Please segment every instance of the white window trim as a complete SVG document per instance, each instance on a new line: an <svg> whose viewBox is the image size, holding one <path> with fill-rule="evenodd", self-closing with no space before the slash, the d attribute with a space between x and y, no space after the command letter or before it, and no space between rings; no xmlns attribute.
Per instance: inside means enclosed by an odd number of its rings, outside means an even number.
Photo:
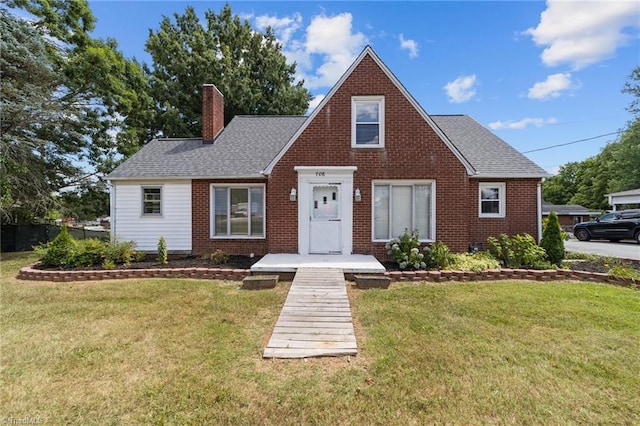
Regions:
<svg viewBox="0 0 640 426"><path fill-rule="evenodd" d="M266 184L237 184L215 183L210 184L210 239L228 240L245 239L266 239L266 228L267 224L266 215L267 215L266 208ZM215 235L215 188L246 188L249 190L252 188L262 188L263 194L263 201L262 205L263 217L263 230L262 235ZM227 214L229 217L230 213L229 210L231 207L229 202ZM250 228L250 210L248 213L249 226Z"/></svg>
<svg viewBox="0 0 640 426"><path fill-rule="evenodd" d="M480 182L478 190L478 213L480 218L506 218L506 184L503 182ZM482 188L499 188L499 213L482 213Z"/></svg>
<svg viewBox="0 0 640 426"><path fill-rule="evenodd" d="M351 101L352 105L351 112L351 144L352 148L365 149L380 148L384 148L385 144L385 100L384 96L352 96ZM360 145L356 143L356 105L363 102L372 103L379 103L379 143L376 145Z"/></svg>
<svg viewBox="0 0 640 426"><path fill-rule="evenodd" d="M159 218L163 217L163 197L164 199L163 190L163 185L141 185L141 189L140 192L141 196L140 209L141 207L140 213L140 217L149 218ZM144 208L145 199L144 198L144 193L146 189L160 189L160 213L145 213Z"/></svg>
<svg viewBox="0 0 640 426"><path fill-rule="evenodd" d="M436 180L373 180L371 187L371 230L372 242L389 242L393 237L386 239L375 239L375 217L374 206L375 200L373 195L375 192L375 186L378 185L402 186L413 185L431 185L431 202L432 210L431 214L432 220L430 224L430 233L433 237L429 239L421 238L418 240L422 243L432 243L436 241ZM415 207L412 212L412 222L415 223ZM389 220L390 225L392 222L391 213Z"/></svg>

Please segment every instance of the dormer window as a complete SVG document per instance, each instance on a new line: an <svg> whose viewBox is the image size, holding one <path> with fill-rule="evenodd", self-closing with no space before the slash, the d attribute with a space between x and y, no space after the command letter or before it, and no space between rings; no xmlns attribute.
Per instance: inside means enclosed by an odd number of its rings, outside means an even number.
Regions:
<svg viewBox="0 0 640 426"><path fill-rule="evenodd" d="M357 148L379 148L384 147L384 96L354 96L352 99L352 147Z"/></svg>

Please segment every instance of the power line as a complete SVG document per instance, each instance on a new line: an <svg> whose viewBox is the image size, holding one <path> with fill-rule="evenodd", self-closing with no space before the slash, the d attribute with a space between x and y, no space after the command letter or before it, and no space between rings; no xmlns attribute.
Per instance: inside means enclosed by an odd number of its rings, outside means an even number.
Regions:
<svg viewBox="0 0 640 426"><path fill-rule="evenodd" d="M596 139L608 136L615 135L622 133L624 131L616 131L618 132L614 132L600 135L588 138L560 144L558 144L542 148L535 149L521 152L523 154L540 151L546 150L559 147L570 145L578 143Z"/></svg>

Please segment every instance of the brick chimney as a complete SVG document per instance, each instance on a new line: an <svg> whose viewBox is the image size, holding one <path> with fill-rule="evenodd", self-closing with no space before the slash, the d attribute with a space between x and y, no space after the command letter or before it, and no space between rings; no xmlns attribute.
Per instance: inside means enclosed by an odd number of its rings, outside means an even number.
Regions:
<svg viewBox="0 0 640 426"><path fill-rule="evenodd" d="M203 84L202 131L202 138L204 143L213 143L213 140L224 127L224 95L212 84Z"/></svg>

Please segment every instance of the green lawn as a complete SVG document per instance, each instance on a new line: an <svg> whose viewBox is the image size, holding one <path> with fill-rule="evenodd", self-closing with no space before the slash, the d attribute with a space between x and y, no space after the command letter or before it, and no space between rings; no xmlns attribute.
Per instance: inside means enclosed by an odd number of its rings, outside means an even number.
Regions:
<svg viewBox="0 0 640 426"><path fill-rule="evenodd" d="M360 351L356 358L294 360L261 360L261 354L286 296L288 283L280 283L276 290L240 291L237 283L200 280L132 280L57 284L14 280L18 268L34 259L30 254L1 255L0 374L0 413L2 418L40 418L44 423L121 424L127 423L222 424L639 424L640 414L640 291L598 284L514 282L437 284L394 284L389 292L349 290Z"/></svg>

